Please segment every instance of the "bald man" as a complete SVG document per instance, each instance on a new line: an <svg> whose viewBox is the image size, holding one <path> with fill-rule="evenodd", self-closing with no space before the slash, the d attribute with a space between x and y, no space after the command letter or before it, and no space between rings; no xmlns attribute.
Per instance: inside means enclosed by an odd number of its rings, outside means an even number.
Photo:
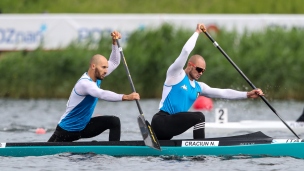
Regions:
<svg viewBox="0 0 304 171"><path fill-rule="evenodd" d="M199 55L195 55L191 56L185 69L183 69L187 61L189 55L195 46L196 41L200 33L202 33L201 26L206 27L202 24L197 24L196 32L188 39L180 54L173 64L168 68L162 94L162 98L159 105L160 111L153 116L151 124L156 135L159 140L167 140L171 139L175 136L181 134L193 126L193 139L200 139L205 138L205 118L202 112L190 112L188 111L199 95L211 98L238 99L256 98L264 94L260 89L256 89L249 92L243 92L230 89L223 89L213 88L202 82L197 81L206 70L206 63L203 57Z"/></svg>
<svg viewBox="0 0 304 171"><path fill-rule="evenodd" d="M126 101L140 99L139 94L137 93L132 93L128 95L115 93L111 91L100 89L100 85L103 79L107 76L114 70L115 70L120 63L120 54L115 39L120 38L120 33L116 31L111 33L113 42L112 51L108 62L104 56L97 54L91 58L88 72L84 73L75 85L70 95L65 112L58 123L55 131L48 141L49 142L69 142L81 139L82 138L90 138L96 136L109 129L109 141L119 141L120 139L121 130L120 119L115 116L102 116L92 117L98 99L102 99L108 101Z"/></svg>

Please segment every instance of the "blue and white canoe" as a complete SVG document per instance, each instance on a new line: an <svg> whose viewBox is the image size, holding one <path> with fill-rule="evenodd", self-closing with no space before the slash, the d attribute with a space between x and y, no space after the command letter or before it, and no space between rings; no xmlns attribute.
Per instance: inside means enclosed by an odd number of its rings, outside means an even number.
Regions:
<svg viewBox="0 0 304 171"><path fill-rule="evenodd" d="M54 142L33 142L1 143L0 150L0 156L24 157L29 156L36 156L53 155L63 153L93 153L102 155L121 156L210 156L237 156L242 155L256 157L273 156L277 157L282 156L287 156L304 159L304 142L300 139L275 139L265 135L261 132L255 132L255 133L226 137L201 139L197 140L188 139L180 140L160 140L161 147L161 151L145 146L144 141L116 141L108 142L110 141L74 142L66 142L62 143Z"/></svg>

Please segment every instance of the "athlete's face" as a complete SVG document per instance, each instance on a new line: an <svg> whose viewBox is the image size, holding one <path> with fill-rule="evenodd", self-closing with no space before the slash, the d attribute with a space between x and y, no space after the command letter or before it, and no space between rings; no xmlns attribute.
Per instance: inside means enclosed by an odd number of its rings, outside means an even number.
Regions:
<svg viewBox="0 0 304 171"><path fill-rule="evenodd" d="M101 60L101 62L100 60L96 66L95 71L95 75L96 79L103 80L106 75L108 67L108 61L106 60Z"/></svg>
<svg viewBox="0 0 304 171"><path fill-rule="evenodd" d="M204 60L199 60L197 61L196 62L196 63L189 62L189 64L191 67L191 69L189 73L189 76L193 79L197 81L205 71L206 69L206 64Z"/></svg>

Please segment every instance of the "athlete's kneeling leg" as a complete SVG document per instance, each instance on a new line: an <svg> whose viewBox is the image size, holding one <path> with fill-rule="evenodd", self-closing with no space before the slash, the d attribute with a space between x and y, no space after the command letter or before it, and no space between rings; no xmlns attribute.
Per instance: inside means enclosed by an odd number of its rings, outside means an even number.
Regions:
<svg viewBox="0 0 304 171"><path fill-rule="evenodd" d="M121 128L120 120L118 117L114 116L98 116L91 118L91 119L83 131L81 131L81 138L90 138L96 136L100 134L106 130L109 129L109 141L118 141L120 140Z"/></svg>
<svg viewBox="0 0 304 171"><path fill-rule="evenodd" d="M110 124L111 122L110 126L109 139L109 141L118 141L120 140L121 132L121 126L120 119L118 117L114 116L111 119Z"/></svg>
<svg viewBox="0 0 304 171"><path fill-rule="evenodd" d="M172 139L175 133L171 133L173 132L167 129L169 129L173 126L170 125L170 116L169 114L162 111L160 111L154 115L151 122L151 127L153 128L154 132L159 140L168 140Z"/></svg>
<svg viewBox="0 0 304 171"><path fill-rule="evenodd" d="M48 141L49 142L70 142L75 141L81 138L80 132L73 132L67 131L63 129L58 125L57 126L54 132Z"/></svg>
<svg viewBox="0 0 304 171"><path fill-rule="evenodd" d="M172 139L174 135L175 136L183 133L189 129L190 128L194 126L193 137L194 139L198 139L206 137L205 136L204 128L205 120L203 113L199 112L182 112L174 114L171 115L165 112L161 111L156 114L153 117L151 125L156 134L158 139L161 140L167 140Z"/></svg>
<svg viewBox="0 0 304 171"><path fill-rule="evenodd" d="M205 117L203 113L201 112L192 112L193 117L195 117L197 121L198 122L194 125L193 130L193 138L196 139L201 139L205 138Z"/></svg>

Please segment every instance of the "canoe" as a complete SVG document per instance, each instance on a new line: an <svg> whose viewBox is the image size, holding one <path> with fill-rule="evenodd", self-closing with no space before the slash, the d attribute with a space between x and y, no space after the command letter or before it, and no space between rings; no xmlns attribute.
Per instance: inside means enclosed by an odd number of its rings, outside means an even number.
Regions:
<svg viewBox="0 0 304 171"><path fill-rule="evenodd" d="M272 156L276 157L283 156L288 156L296 158L304 159L304 143L302 139L275 139L270 137L259 131L254 133L233 136L214 138L199 139L193 140L194 139L174 140L160 140L161 151L145 146L144 141L87 141L65 142L17 142L13 143L7 142L1 143L0 150L0 156L19 157L53 155L63 153L93 153L102 155L119 156L211 156L240 156L238 155L257 157Z"/></svg>

